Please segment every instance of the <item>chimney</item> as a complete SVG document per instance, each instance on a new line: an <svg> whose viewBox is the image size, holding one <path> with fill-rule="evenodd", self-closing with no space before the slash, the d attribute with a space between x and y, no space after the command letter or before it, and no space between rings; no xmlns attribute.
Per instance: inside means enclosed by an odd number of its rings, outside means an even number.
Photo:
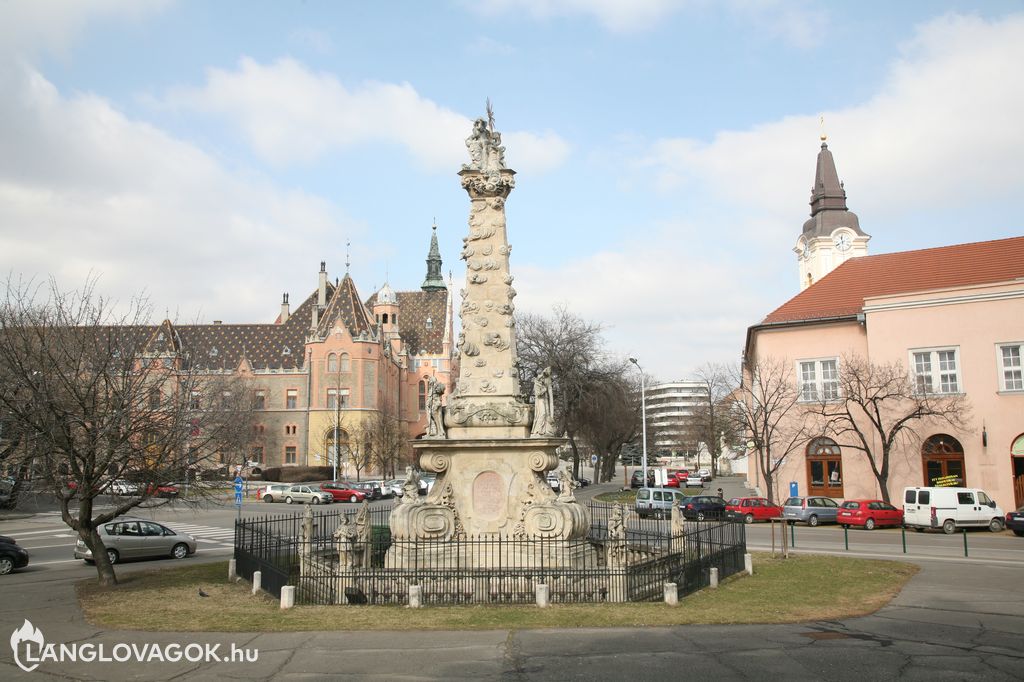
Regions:
<svg viewBox="0 0 1024 682"><path fill-rule="evenodd" d="M222 320L213 320L213 324L216 325L220 325L222 324Z"/></svg>
<svg viewBox="0 0 1024 682"><path fill-rule="evenodd" d="M321 261L320 266L318 296L318 306L323 307L326 305L326 292L327 280L326 265L325 261Z"/></svg>
<svg viewBox="0 0 1024 682"><path fill-rule="evenodd" d="M290 315L289 297L288 293L284 293L282 299L279 322L280 324L284 324L289 319Z"/></svg>
<svg viewBox="0 0 1024 682"><path fill-rule="evenodd" d="M312 306L311 325L310 330L314 332L317 328L319 323L319 312L320 310L318 306Z"/></svg>

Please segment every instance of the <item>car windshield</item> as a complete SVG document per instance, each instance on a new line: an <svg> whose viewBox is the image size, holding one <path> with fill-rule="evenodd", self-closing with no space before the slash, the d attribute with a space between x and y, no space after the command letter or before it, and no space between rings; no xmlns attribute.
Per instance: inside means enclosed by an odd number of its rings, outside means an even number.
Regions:
<svg viewBox="0 0 1024 682"><path fill-rule="evenodd" d="M860 507L860 503L855 501L847 501L842 504L842 508L853 509L857 509Z"/></svg>
<svg viewBox="0 0 1024 682"><path fill-rule="evenodd" d="M794 506L798 507L802 506L803 498L797 497L792 497L785 500L784 506Z"/></svg>

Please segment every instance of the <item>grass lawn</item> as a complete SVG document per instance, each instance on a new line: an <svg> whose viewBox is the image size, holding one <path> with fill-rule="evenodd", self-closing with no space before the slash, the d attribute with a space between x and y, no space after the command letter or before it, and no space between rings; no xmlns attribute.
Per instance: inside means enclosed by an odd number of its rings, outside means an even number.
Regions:
<svg viewBox="0 0 1024 682"><path fill-rule="evenodd" d="M160 631L190 631L255 632L334 630L479 630L502 629L655 626L702 623L721 624L778 623L839 619L869 614L888 603L919 568L899 562L807 555L798 555L785 560L755 554L755 576L742 574L723 582L719 590L708 589L682 599L676 608L659 603L556 605L543 609L532 606L491 606L426 607L416 610L399 607L346 606L302 606L282 611L277 600L264 593L252 597L248 582L227 583L227 562L195 565L127 575L116 588L101 588L89 580L77 584L78 598L88 621L103 628ZM198 595L199 587L211 596L203 598Z"/></svg>

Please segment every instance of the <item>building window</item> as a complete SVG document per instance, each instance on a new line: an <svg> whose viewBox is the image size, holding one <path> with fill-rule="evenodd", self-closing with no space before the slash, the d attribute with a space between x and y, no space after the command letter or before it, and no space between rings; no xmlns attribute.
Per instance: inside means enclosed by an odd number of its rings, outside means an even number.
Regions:
<svg viewBox="0 0 1024 682"><path fill-rule="evenodd" d="M422 412L426 410L426 380L420 380L418 388L418 410Z"/></svg>
<svg viewBox="0 0 1024 682"><path fill-rule="evenodd" d="M383 316L383 322L384 324L388 324L389 317L388 313L384 313Z"/></svg>
<svg viewBox="0 0 1024 682"><path fill-rule="evenodd" d="M346 372L350 371L350 356L346 353L342 353L340 357L340 372Z"/></svg>
<svg viewBox="0 0 1024 682"><path fill-rule="evenodd" d="M807 461L808 495L821 495L833 497L844 497L841 454L841 449L833 440L823 437L813 439L808 445L806 453Z"/></svg>
<svg viewBox="0 0 1024 682"><path fill-rule="evenodd" d="M392 313L392 324L397 324L397 317L398 313L396 312L394 313Z"/></svg>
<svg viewBox="0 0 1024 682"><path fill-rule="evenodd" d="M425 321L425 328L428 330L432 330L433 326L432 318L428 316Z"/></svg>
<svg viewBox="0 0 1024 682"><path fill-rule="evenodd" d="M250 461L254 464L264 464L264 448L261 446L253 446L250 451Z"/></svg>
<svg viewBox="0 0 1024 682"><path fill-rule="evenodd" d="M266 396L265 391L260 390L255 393L253 400L253 410L261 410L265 409L266 403Z"/></svg>
<svg viewBox="0 0 1024 682"><path fill-rule="evenodd" d="M254 424L253 427L253 431L254 437L260 437L264 434L265 430L265 426L261 424Z"/></svg>
<svg viewBox="0 0 1024 682"><path fill-rule="evenodd" d="M959 351L955 348L912 351L912 363L914 375L915 389L918 393L960 393L959 363L957 356Z"/></svg>
<svg viewBox="0 0 1024 682"><path fill-rule="evenodd" d="M1019 391L1024 390L1024 373L1022 373L1022 350L1024 350L1024 344L1016 343L998 346L1001 390L1006 391Z"/></svg>
<svg viewBox="0 0 1024 682"><path fill-rule="evenodd" d="M327 406L330 409L345 408L349 407L349 389L332 389L327 389Z"/></svg>
<svg viewBox="0 0 1024 682"><path fill-rule="evenodd" d="M161 399L161 394L160 389L154 388L149 391L149 409L157 409L160 407Z"/></svg>
<svg viewBox="0 0 1024 682"><path fill-rule="evenodd" d="M193 410L197 410L201 408L201 397L199 391L192 391L190 396L190 400L189 407Z"/></svg>
<svg viewBox="0 0 1024 682"><path fill-rule="evenodd" d="M338 371L338 359L336 353L332 353L328 355L327 362L327 371L332 373Z"/></svg>
<svg viewBox="0 0 1024 682"><path fill-rule="evenodd" d="M295 435L297 431L297 425L285 425L285 435Z"/></svg>
<svg viewBox="0 0 1024 682"><path fill-rule="evenodd" d="M297 446L285 446L285 464L297 464Z"/></svg>
<svg viewBox="0 0 1024 682"><path fill-rule="evenodd" d="M924 479L924 486L966 486L966 477L963 448L957 439L945 434L937 434L926 439L922 446L922 456Z"/></svg>
<svg viewBox="0 0 1024 682"><path fill-rule="evenodd" d="M816 402L822 400L834 400L839 397L838 362L834 357L830 359L799 361L798 368L800 399L803 402Z"/></svg>
<svg viewBox="0 0 1024 682"><path fill-rule="evenodd" d="M286 394L286 409L297 409L297 399L298 393L297 389L287 389Z"/></svg>

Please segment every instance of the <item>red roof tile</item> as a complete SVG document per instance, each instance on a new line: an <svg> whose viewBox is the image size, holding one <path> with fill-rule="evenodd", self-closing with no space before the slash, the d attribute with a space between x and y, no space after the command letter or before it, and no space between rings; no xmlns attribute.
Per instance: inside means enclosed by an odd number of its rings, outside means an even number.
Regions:
<svg viewBox="0 0 1024 682"><path fill-rule="evenodd" d="M863 310L865 298L938 289L991 283L1024 277L1024 236L1005 239L854 258L843 263L830 273L768 315L761 324L810 320L835 317L854 316Z"/></svg>

